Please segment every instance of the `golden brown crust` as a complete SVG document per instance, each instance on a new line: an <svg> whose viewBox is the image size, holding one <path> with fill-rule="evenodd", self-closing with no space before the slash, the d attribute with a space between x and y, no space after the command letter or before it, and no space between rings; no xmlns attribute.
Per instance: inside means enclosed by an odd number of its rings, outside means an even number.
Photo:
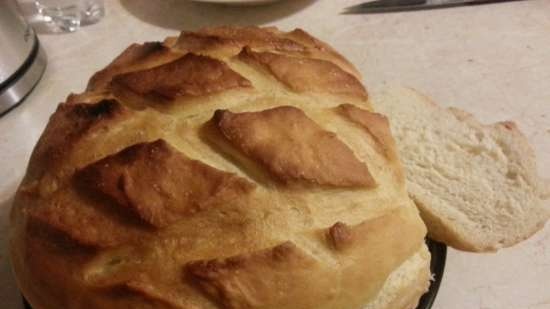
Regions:
<svg viewBox="0 0 550 309"><path fill-rule="evenodd" d="M357 309L388 291L382 287L390 274L420 249L426 231L397 174L403 173L398 160L390 160L377 152L395 153L385 119L370 113L366 93L353 66L330 47L301 30L283 32L273 28L245 27L218 27L183 33L176 39L131 46L103 70L94 75L86 92L69 96L52 117L33 154L26 177L19 188L12 212L11 251L16 277L23 293L36 309L107 309L122 308L145 309L312 309ZM344 105L351 102L365 110Z"/></svg>
<svg viewBox="0 0 550 309"><path fill-rule="evenodd" d="M360 79L360 74L350 62L329 45L317 39L309 34L305 31L299 28L295 29L295 30L288 32L285 36L295 41L310 47L309 51L311 56L315 58L331 61L339 65L343 69L349 73Z"/></svg>
<svg viewBox="0 0 550 309"><path fill-rule="evenodd" d="M394 140L391 134L388 118L383 115L365 110L357 107L351 104L343 104L338 107L340 112L351 121L365 129L368 134L372 137L375 143L374 148L390 160L397 160L397 155L395 151L396 148Z"/></svg>
<svg viewBox="0 0 550 309"><path fill-rule="evenodd" d="M178 97L197 96L202 96L219 92L225 90L235 88L246 88L251 86L249 81L229 68L225 63L210 57L189 53L184 56L174 61L149 69L122 74L114 77L113 83L124 87L138 94L144 96L159 96L168 100L172 100Z"/></svg>
<svg viewBox="0 0 550 309"><path fill-rule="evenodd" d="M214 50L225 50L230 54L236 54L245 46L265 50L275 50L283 52L305 52L307 47L297 42L279 35L272 29L255 27L254 26L239 28L224 26L219 27L205 28L195 32L182 32L175 45L179 50L190 52L194 52Z"/></svg>
<svg viewBox="0 0 550 309"><path fill-rule="evenodd" d="M328 238L324 237L329 242L328 247L336 250L342 276L341 286L350 295L349 308L355 308L365 304L367 299L372 299L382 287L384 280L392 271L420 248L423 244L423 236L427 232L421 221L410 220L417 214L415 210L403 207L376 218L364 221L347 228L345 240L341 239ZM334 226L322 232L330 235L330 231ZM369 266L376 260L376 267ZM360 297L352 295L362 295Z"/></svg>
<svg viewBox="0 0 550 309"><path fill-rule="evenodd" d="M345 223L341 222L337 222L327 230L327 238L329 245L340 251L345 249L353 243L353 238L354 236L352 231Z"/></svg>
<svg viewBox="0 0 550 309"><path fill-rule="evenodd" d="M251 64L255 64L264 68L268 71L278 80L294 91L299 92L314 92L327 93L339 95L348 95L352 97L356 97L363 100L367 98L367 93L365 89L357 79L352 75L330 61L308 58L301 58L283 55L270 52L255 52L246 46L239 54L239 59Z"/></svg>
<svg viewBox="0 0 550 309"><path fill-rule="evenodd" d="M73 104L60 104L55 113L51 116L47 126L36 146L33 152L29 165L29 173L27 177L34 178L38 178L46 171L53 171L61 169L60 165L66 162L68 156L81 140L88 136L95 134L131 116L131 112L122 105L117 100L103 100L94 104L85 104L81 103Z"/></svg>
<svg viewBox="0 0 550 309"><path fill-rule="evenodd" d="M192 261L184 267L184 277L198 286L201 291L225 308L232 309L257 308L265 309L288 308L344 308L341 304L343 294L349 298L345 300L350 308L355 308L377 293L389 273L422 246L422 236L425 232L421 222L411 222L406 211L401 210L364 222L350 228L345 251L339 250L335 258L343 275L339 280L334 272L291 242L286 242L267 249L222 259ZM385 256L384 261L378 261L376 269L368 266L375 259L380 256ZM314 291L324 291L324 297L316 295Z"/></svg>
<svg viewBox="0 0 550 309"><path fill-rule="evenodd" d="M182 57L180 53L169 48L160 42L147 42L142 44L132 44L126 49L105 68L99 71L92 76L88 84L87 89L89 91L97 91L106 87L114 76L124 73L136 70L141 70L156 66L160 64L168 62L180 57Z"/></svg>
<svg viewBox="0 0 550 309"><path fill-rule="evenodd" d="M232 174L217 170L199 161L190 159L167 144L163 139L152 142L134 145L90 165L78 172L76 176L87 190L105 195L118 205L130 211L146 223L158 228L165 227L194 213L209 207L223 207L224 203L248 193L254 188L253 184Z"/></svg>
<svg viewBox="0 0 550 309"><path fill-rule="evenodd" d="M282 308L289 304L289 295L299 293L299 289L307 282L303 277L303 273L319 271L319 266L316 261L307 255L289 241L275 247L248 254L217 260L191 262L185 268L186 275L191 277L192 281L197 283L202 291L225 308L235 309L244 308Z"/></svg>
<svg viewBox="0 0 550 309"><path fill-rule="evenodd" d="M137 280L132 280L123 284L122 288L128 290L128 292L137 294L141 296L146 299L146 301L154 305L156 308L161 306L165 306L171 309L187 309L187 307L179 302L176 294L160 290L152 284L143 281Z"/></svg>
<svg viewBox="0 0 550 309"><path fill-rule="evenodd" d="M324 130L317 124L305 115L303 111L291 106L283 106L259 112L235 113L224 110L217 111L213 120L218 129L225 138L247 156L258 162L280 181L287 184L295 182L302 183L341 187L372 187L376 185L375 181L370 174L366 165L358 160L350 149L337 138L335 134Z"/></svg>
<svg viewBox="0 0 550 309"><path fill-rule="evenodd" d="M332 62L345 71L360 79L360 75L354 67L342 56L327 44L315 38L301 29L296 29L289 32L282 32L275 28L261 28L254 26L239 28L224 26L210 28L205 28L195 32L183 31L175 43L173 39L168 40L167 44L182 52L207 53L214 53L226 57L230 57L236 55L246 46L256 51L275 51L278 53L307 58L319 59Z"/></svg>
<svg viewBox="0 0 550 309"><path fill-rule="evenodd" d="M50 236L62 242L67 240L86 247L93 248L108 248L134 241L143 236L146 232L139 225L125 217L124 214L114 211L108 206L99 201L95 201L81 198L74 192L74 188L55 194L51 199L49 204L27 209L27 213L32 224L34 224Z"/></svg>
<svg viewBox="0 0 550 309"><path fill-rule="evenodd" d="M199 53L202 51L216 50L222 48L227 48L228 46L232 48L239 48L232 46L231 42L220 37L205 34L196 32L192 32L182 31L180 35L174 43L174 47L182 51L186 52Z"/></svg>

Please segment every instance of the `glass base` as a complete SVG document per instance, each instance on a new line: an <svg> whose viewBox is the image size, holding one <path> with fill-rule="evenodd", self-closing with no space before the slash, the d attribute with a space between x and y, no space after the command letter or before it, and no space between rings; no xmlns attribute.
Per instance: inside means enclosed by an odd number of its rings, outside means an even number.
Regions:
<svg viewBox="0 0 550 309"><path fill-rule="evenodd" d="M52 32L73 32L79 29L81 25L90 25L98 22L104 17L105 13L103 1L99 0L35 0L35 5L43 21Z"/></svg>

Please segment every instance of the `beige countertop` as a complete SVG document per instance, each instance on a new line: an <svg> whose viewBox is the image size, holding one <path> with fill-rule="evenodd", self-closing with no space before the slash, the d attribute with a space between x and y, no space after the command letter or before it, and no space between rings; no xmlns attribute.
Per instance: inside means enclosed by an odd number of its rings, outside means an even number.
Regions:
<svg viewBox="0 0 550 309"><path fill-rule="evenodd" d="M98 24L82 28L78 33L58 35L40 33L39 37L49 58L49 64L42 81L23 104L0 119L0 308L19 308L20 298L10 273L6 243L10 200L24 172L31 151L52 112L68 93L81 91L92 73L104 66L130 43L156 40L178 33L177 29L191 29L212 24L243 24L276 25L283 29L303 28L333 45L354 63L363 74L366 87L373 92L387 84L399 84L414 87L444 105L451 105L468 110L485 122L515 120L535 148L538 158L539 173L550 178L550 0L536 0L418 12L352 16L338 14L344 7L360 2L328 0L311 1L293 0L258 8L235 8L191 3L183 0L105 0L107 16ZM472 254L449 250L445 275L434 309L550 309L550 223L545 229L520 245L492 254Z"/></svg>

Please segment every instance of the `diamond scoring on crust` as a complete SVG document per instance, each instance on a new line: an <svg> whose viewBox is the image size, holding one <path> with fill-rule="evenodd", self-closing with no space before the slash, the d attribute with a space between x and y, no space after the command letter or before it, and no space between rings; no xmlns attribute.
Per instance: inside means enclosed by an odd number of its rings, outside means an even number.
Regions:
<svg viewBox="0 0 550 309"><path fill-rule="evenodd" d="M226 110L217 110L212 121L224 138L248 157L259 163L281 182L287 184L298 183L313 184L340 187L374 187L376 184L365 164L357 159L353 152L348 146L338 139L334 133L324 130L301 110L290 106L282 106L258 112L233 113Z"/></svg>
<svg viewBox="0 0 550 309"><path fill-rule="evenodd" d="M298 295L291 299L287 295L298 294L304 289L307 279L306 273L320 272L320 266L317 261L297 247L294 243L288 241L273 247L249 253L226 258L194 261L187 263L184 267L184 280L189 280L195 285L206 295L225 308L234 309L251 308L284 308L290 305L289 301L311 303L310 300L300 300ZM310 287L316 284L311 282Z"/></svg>
<svg viewBox="0 0 550 309"><path fill-rule="evenodd" d="M173 100L180 97L194 97L217 93L226 90L234 88L248 88L252 87L250 81L240 75L227 66L224 62L210 57L189 53L184 56L174 61L155 67L149 69L122 74L114 77L112 82L116 85L122 86L139 95L146 96L160 97L169 100Z"/></svg>
<svg viewBox="0 0 550 309"><path fill-rule="evenodd" d="M134 43L127 48L106 67L93 75L88 82L87 91L98 91L106 88L109 84L114 76L128 72L147 69L168 62L172 61L182 56L181 53L169 48L160 42L148 42L141 44Z"/></svg>
<svg viewBox="0 0 550 309"><path fill-rule="evenodd" d="M218 170L199 161L190 159L161 139L153 142L137 144L89 165L77 173L77 177L84 187L107 196L119 205L135 214L142 220L155 227L165 227L194 213L210 207L221 206L252 191L255 186L246 180L230 173Z"/></svg>
<svg viewBox="0 0 550 309"><path fill-rule="evenodd" d="M132 115L132 111L126 108L116 100L106 99L94 104L78 103L69 103L60 104L55 112L51 117L44 131L33 152L29 165L29 174L35 176L40 177L46 171L57 171L62 170L61 166L67 159L80 141L91 135L128 118Z"/></svg>
<svg viewBox="0 0 550 309"><path fill-rule="evenodd" d="M220 26L220 27L207 28L194 32L183 31L174 45L176 49L189 52L214 51L223 51L232 55L236 54L245 46L250 46L254 48L269 50L273 49L278 51L294 53L303 53L307 51L307 47L291 39L278 35L278 31L273 28L261 28L253 26L248 27L244 27L237 29L233 27Z"/></svg>
<svg viewBox="0 0 550 309"><path fill-rule="evenodd" d="M338 95L346 95L359 98L363 100L367 99L367 93L364 87L355 76L345 71L335 64L329 61L319 59L295 57L269 52L256 52L246 46L238 55L239 59L247 63L260 66L264 68L278 80L294 91L301 93L310 91L313 92L328 93Z"/></svg>
<svg viewBox="0 0 550 309"><path fill-rule="evenodd" d="M78 172L72 180L78 182L78 189L86 191L85 195L97 195L97 201L104 201L104 205L90 204L91 214L80 215L79 210L75 220L63 216L75 214L75 209L82 204L77 197L73 197L76 207L68 203L46 215L48 223L80 244L105 249L111 249L118 246L139 247L139 242L155 243L157 237L161 238L173 229L158 230L212 206L220 206L238 196L245 196L255 188L253 184L232 174L219 171L199 161L192 160L161 140L148 143L137 144L89 165ZM377 186L365 163L358 160L349 147L338 139L334 133L324 130L299 109L294 108L299 112L275 112L268 117L263 118L270 110L254 113L234 113L219 110L213 120L230 118L224 126L218 125L216 130L238 150L261 165L283 184L291 185L295 183L337 187L372 187ZM251 246L232 257L211 260L212 256L186 264L186 280L193 277L196 281L183 283L171 280L169 287L161 276L148 280L140 280L141 276L122 283L124 288L147 301L163 306L188 307L177 302L188 297L180 288L184 284L186 288L194 288L187 285L199 285L205 295L227 307L242 308L269 306L269 300L261 297L277 297L276 305L268 308L284 308L292 305L289 301L297 301L302 304L315 303L314 298L300 299L300 288L313 281L311 288L312 295L331 284L316 284L309 273L324 280L316 269L320 263L305 251L307 247L300 248L290 241L261 251ZM120 64L119 71L113 70L100 82L110 84L112 76L118 76L112 84L123 87L140 96L157 96L166 101L173 101L179 98L207 95L233 88L250 88L250 82L243 77L244 83L226 88L220 83L208 81L205 85L173 85L175 81L182 82L184 76L173 72L180 68L172 67L159 75L175 73L173 79L165 81L150 74L146 80L140 80L136 73L150 72L187 57L210 57L192 54L182 56L181 51L158 43L145 43L143 49ZM333 62L349 73L353 71L328 56L332 51L329 46L296 30L289 33L251 27L248 45L254 46L249 52L276 51L276 55L299 60L306 56L318 61ZM194 177L193 181L212 181L214 189L206 194L200 193L199 201L186 203L159 201L175 199L166 187L172 190L169 170L180 168L179 164L184 161ZM238 47L234 55L238 54L243 47L241 33L221 26L221 30L204 31L195 37L208 38L204 46L198 46L196 50L225 48L228 41ZM332 248L340 252L351 250L357 240L352 227L339 222L331 228ZM300 85L300 75L292 73L281 67L281 79L287 78L287 86L297 92L322 91L329 89L330 83L318 89L314 86ZM269 144L253 136L248 153L239 143L238 138L246 139L248 134L254 135L263 128L262 122L266 123L267 132L281 128L283 139L277 135ZM99 119L91 123L89 131L94 133L97 127L120 127L119 125L106 123L110 113L99 112L96 116L92 111L89 116ZM262 158L267 144L274 146L273 151L282 153L272 169ZM118 221L126 219L134 224L138 232L130 234L111 229L111 225L129 228ZM263 286L264 282L275 282L281 286L289 288L289 294L272 295L273 288ZM262 117L248 119L253 123L240 128L233 126L241 120L245 124L244 114L256 114ZM301 160L306 160L309 154L319 161L313 166L301 166ZM135 73L135 89L122 81ZM102 83L103 93L89 88L100 96L114 90ZM164 265L155 265L149 272L168 270ZM230 178L219 177L207 171L208 167ZM154 185L148 187L140 181L144 179L153 179ZM348 165L352 168L352 173L346 173L338 167ZM192 79L191 83L202 78L208 79L211 72ZM314 147L298 148L296 155L294 147L302 144ZM179 183L174 179L174 187L190 187ZM231 130L243 132L243 136L232 135ZM288 282L298 282L294 288L288 287ZM257 292L246 295L246 287ZM94 232L86 228L93 221ZM164 134L157 134L139 140L145 140ZM293 276L300 272L304 272L294 281ZM211 57L221 58L214 50ZM103 211L111 206L115 212ZM157 57L162 58L162 62L154 63ZM353 91L344 90L344 93L353 95ZM357 96L366 99L366 92ZM231 177L237 178L236 182L228 181ZM170 55L166 54L166 50L176 52ZM163 183L159 186L155 179L159 179ZM272 269L278 269L280 273L272 273ZM176 290L180 295L169 294ZM283 40L271 40L276 36ZM254 158L256 150L261 154ZM326 58L319 56L326 52ZM282 109L293 108L284 105ZM297 296L290 295L297 290ZM131 112L139 118L139 113ZM177 43L172 39L170 45ZM218 183L212 179L221 179ZM108 253L112 250L100 250ZM165 188L166 177L168 184Z"/></svg>
<svg viewBox="0 0 550 309"><path fill-rule="evenodd" d="M50 198L48 204L27 208L26 210L32 229L38 236L47 235L57 240L53 243L63 245L69 240L68 244L76 244L83 247L98 249L104 249L117 247L123 244L135 242L139 239L144 240L149 231L142 225L121 213L110 204L100 199L92 199L84 197L77 193L77 190L72 183L70 188L58 192Z"/></svg>
<svg viewBox="0 0 550 309"><path fill-rule="evenodd" d="M392 136L388 119L384 115L368 111L351 104L343 104L337 107L337 111L348 120L356 124L365 130L373 139L375 143L374 147L376 150L387 158L393 160L397 160L397 155L395 152L396 146Z"/></svg>

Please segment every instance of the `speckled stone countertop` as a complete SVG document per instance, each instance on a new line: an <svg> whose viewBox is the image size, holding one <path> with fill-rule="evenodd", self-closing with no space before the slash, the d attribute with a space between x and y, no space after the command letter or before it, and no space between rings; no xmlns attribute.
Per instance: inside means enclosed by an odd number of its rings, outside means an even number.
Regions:
<svg viewBox="0 0 550 309"><path fill-rule="evenodd" d="M283 29L303 28L334 46L356 65L364 76L364 81L369 91L375 91L387 84L399 84L414 87L444 105L455 106L471 112L484 122L514 120L532 144L538 157L539 174L550 177L550 0L534 0L440 10L370 15L341 15L342 8L362 1L321 0L317 1L291 0L262 7L237 8L195 3L182 0L105 0L107 15L99 24L85 27L76 33L59 35L40 33L39 38L49 58L49 65L41 82L24 103L0 119L0 309L20 308L20 298L10 272L7 249L8 214L12 197L23 175L31 151L52 112L68 93L81 91L92 73L104 66L130 43L157 40L178 33L178 29L191 29L214 24L243 24L276 25ZM446 271L434 309L550 309L550 223L546 228L520 245L491 254L471 254L449 249Z"/></svg>

